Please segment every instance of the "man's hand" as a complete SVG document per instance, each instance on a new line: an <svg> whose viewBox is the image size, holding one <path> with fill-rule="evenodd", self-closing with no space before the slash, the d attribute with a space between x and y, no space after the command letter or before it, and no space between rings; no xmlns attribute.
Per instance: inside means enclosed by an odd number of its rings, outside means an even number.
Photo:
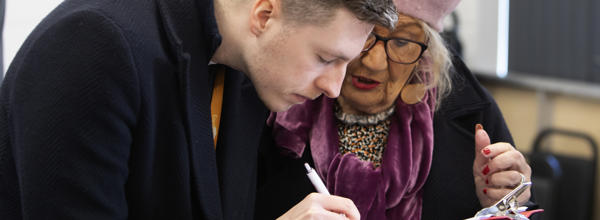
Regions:
<svg viewBox="0 0 600 220"><path fill-rule="evenodd" d="M523 155L508 143L495 143L490 145L490 139L487 133L480 124L477 124L475 134L475 158L473 166L473 172L476 188L476 193L482 206L487 207L492 205L503 197L521 183L521 173L525 176L526 181L530 181L531 175L531 168L527 163ZM529 188L519 196L518 200L521 204L529 200L531 193Z"/></svg>
<svg viewBox="0 0 600 220"><path fill-rule="evenodd" d="M311 193L305 198L282 216L277 219L280 220L290 220L311 219L315 220L320 219L344 220L348 219L353 220L360 220L360 214L357 208L351 200L349 199L337 196L332 196L316 193Z"/></svg>

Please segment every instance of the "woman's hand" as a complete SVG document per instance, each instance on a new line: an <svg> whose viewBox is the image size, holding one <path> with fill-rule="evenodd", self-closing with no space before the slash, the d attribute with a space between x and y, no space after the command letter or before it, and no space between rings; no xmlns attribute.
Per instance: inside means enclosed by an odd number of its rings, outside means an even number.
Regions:
<svg viewBox="0 0 600 220"><path fill-rule="evenodd" d="M492 205L503 197L521 183L522 178L521 174L525 177L525 181L530 181L531 175L531 168L527 163L523 155L518 151L509 143L498 143L490 144L490 139L486 131L478 123L475 133L475 158L473 166L473 173L475 181L476 193L483 208ZM518 197L519 203L523 203L529 200L531 194L530 187Z"/></svg>
<svg viewBox="0 0 600 220"><path fill-rule="evenodd" d="M357 208L351 200L343 197L326 195L317 193L311 193L300 202L282 216L277 219L280 220L320 219L344 220L348 219L353 220L360 220L360 214Z"/></svg>

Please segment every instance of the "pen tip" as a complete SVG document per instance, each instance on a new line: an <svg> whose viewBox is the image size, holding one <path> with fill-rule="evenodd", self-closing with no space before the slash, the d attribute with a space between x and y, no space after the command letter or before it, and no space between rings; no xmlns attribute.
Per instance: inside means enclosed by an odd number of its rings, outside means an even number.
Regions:
<svg viewBox="0 0 600 220"><path fill-rule="evenodd" d="M308 163L304 163L304 165L306 169L306 170L310 172L312 168L310 167Z"/></svg>

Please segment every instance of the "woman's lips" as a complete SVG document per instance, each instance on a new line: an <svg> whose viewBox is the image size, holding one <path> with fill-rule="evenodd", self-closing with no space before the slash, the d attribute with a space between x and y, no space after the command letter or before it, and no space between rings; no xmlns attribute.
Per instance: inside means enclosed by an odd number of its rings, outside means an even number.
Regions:
<svg viewBox="0 0 600 220"><path fill-rule="evenodd" d="M381 83L377 81L363 77L357 76L352 76L352 82L355 87L359 89L366 90L370 90L375 88L376 87Z"/></svg>

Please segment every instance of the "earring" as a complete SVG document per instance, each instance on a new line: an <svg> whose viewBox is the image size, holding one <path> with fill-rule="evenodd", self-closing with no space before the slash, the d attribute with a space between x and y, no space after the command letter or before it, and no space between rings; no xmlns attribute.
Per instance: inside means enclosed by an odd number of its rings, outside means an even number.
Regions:
<svg viewBox="0 0 600 220"><path fill-rule="evenodd" d="M424 82L423 77L426 73L419 71L414 71L412 75L409 79L406 84L403 88L400 95L403 102L410 105L415 104L421 102L427 91L427 86Z"/></svg>

